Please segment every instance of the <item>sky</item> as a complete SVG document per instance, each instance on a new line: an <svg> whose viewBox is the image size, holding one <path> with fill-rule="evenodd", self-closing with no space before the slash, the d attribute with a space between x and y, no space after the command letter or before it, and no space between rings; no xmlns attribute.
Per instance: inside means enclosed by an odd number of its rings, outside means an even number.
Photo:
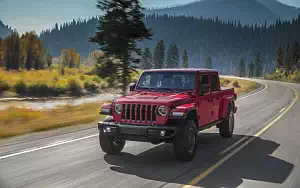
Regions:
<svg viewBox="0 0 300 188"><path fill-rule="evenodd" d="M42 31L53 27L57 23L61 24L65 22L70 21L74 18L88 18L99 14L99 10L95 7L97 0L0 0L0 18L5 24L10 26L14 29L15 28L18 32L22 34L28 31L34 30L38 34ZM156 8L170 6L187 3L191 2L196 0L141 0L144 7L151 8L149 7ZM278 0L281 2L293 6L300 7L300 0Z"/></svg>

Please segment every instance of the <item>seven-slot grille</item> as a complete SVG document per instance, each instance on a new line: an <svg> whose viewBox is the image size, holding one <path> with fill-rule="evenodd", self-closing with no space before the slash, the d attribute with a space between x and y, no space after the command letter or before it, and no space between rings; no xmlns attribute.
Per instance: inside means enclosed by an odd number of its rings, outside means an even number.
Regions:
<svg viewBox="0 0 300 188"><path fill-rule="evenodd" d="M157 105L151 105L133 104L123 104L122 119L122 120L134 122L152 122L156 121L156 111Z"/></svg>

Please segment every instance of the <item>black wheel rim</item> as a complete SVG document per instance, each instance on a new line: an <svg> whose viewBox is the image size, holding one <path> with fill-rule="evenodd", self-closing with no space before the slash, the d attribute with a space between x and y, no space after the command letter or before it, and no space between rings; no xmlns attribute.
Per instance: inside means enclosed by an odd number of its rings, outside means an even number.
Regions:
<svg viewBox="0 0 300 188"><path fill-rule="evenodd" d="M194 151L195 145L195 140L196 140L195 136L195 132L193 128L191 128L189 129L188 144L188 152L191 153Z"/></svg>

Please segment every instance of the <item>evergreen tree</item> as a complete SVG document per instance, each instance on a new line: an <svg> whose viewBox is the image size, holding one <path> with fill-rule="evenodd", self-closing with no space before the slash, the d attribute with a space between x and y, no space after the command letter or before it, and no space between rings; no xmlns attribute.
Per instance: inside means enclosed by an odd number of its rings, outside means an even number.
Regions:
<svg viewBox="0 0 300 188"><path fill-rule="evenodd" d="M245 66L245 65L243 57L240 57L239 59L238 70L238 74L241 78L242 77L246 76L245 71L246 73Z"/></svg>
<svg viewBox="0 0 300 188"><path fill-rule="evenodd" d="M165 48L164 41L160 40L156 45L153 55L153 64L155 65L153 65L155 69L162 69L164 67L165 57Z"/></svg>
<svg viewBox="0 0 300 188"><path fill-rule="evenodd" d="M251 60L248 66L249 72L248 76L251 77L253 77L255 72L255 66L253 60Z"/></svg>
<svg viewBox="0 0 300 188"><path fill-rule="evenodd" d="M53 58L49 52L46 57L46 58L48 69L51 69L52 61Z"/></svg>
<svg viewBox="0 0 300 188"><path fill-rule="evenodd" d="M210 55L209 57L206 58L206 63L205 68L210 69L214 68L213 67L212 59Z"/></svg>
<svg viewBox="0 0 300 188"><path fill-rule="evenodd" d="M176 44L174 44L173 47L172 51L173 63L173 68L179 68L179 50Z"/></svg>
<svg viewBox="0 0 300 188"><path fill-rule="evenodd" d="M183 52L182 57L182 67L184 68L188 68L189 67L188 62L188 54L186 48Z"/></svg>
<svg viewBox="0 0 300 188"><path fill-rule="evenodd" d="M292 50L291 55L291 60L292 66L291 64L292 71L297 71L295 70L297 67L297 65L299 61L300 57L300 52L299 43L296 41L295 41L292 47L291 52Z"/></svg>
<svg viewBox="0 0 300 188"><path fill-rule="evenodd" d="M275 60L276 64L276 68L279 69L284 68L284 52L282 48L280 46L277 50L276 55L276 62Z"/></svg>
<svg viewBox="0 0 300 188"><path fill-rule="evenodd" d="M290 71L291 73L292 65L292 47L289 45L287 45L287 47L285 51L284 57L283 66L286 72L287 75Z"/></svg>
<svg viewBox="0 0 300 188"><path fill-rule="evenodd" d="M140 4L139 0L99 0L97 6L103 14L103 16L100 16L98 31L95 36L90 38L90 42L97 43L106 56L114 56L119 59L121 59L121 75L122 79L121 81L123 94L126 94L129 78L129 74L137 67L138 59L133 58L131 54L135 52L140 55L140 50L136 47L136 42L142 40L151 36L150 30L146 28L143 22L144 16L143 9ZM118 72L111 72L111 74L115 74Z"/></svg>
<svg viewBox="0 0 300 188"><path fill-rule="evenodd" d="M0 67L4 66L4 61L3 63L4 57L4 42L1 36L0 37Z"/></svg>
<svg viewBox="0 0 300 188"><path fill-rule="evenodd" d="M8 36L5 40L5 55L4 59L5 63L5 66L7 70L19 70L20 64L21 51L20 42L20 38L18 32L15 30L14 30L11 35Z"/></svg>
<svg viewBox="0 0 300 188"><path fill-rule="evenodd" d="M254 75L255 77L259 77L262 76L264 64L263 65L263 60L262 55L260 51L259 50L256 54L254 61L254 69L255 67Z"/></svg>
<svg viewBox="0 0 300 188"><path fill-rule="evenodd" d="M142 56L142 59L140 68L143 69L151 69L152 67L152 55L150 49L151 48L145 48Z"/></svg>
<svg viewBox="0 0 300 188"><path fill-rule="evenodd" d="M32 68L32 63L33 61L32 56L32 52L31 47L29 47L27 55L26 64L25 62L25 67L28 71L29 70Z"/></svg>

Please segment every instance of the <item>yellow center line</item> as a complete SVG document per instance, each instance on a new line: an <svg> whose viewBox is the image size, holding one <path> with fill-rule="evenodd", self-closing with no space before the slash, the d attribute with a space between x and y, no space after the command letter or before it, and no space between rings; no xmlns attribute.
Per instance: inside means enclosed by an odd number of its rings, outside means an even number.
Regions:
<svg viewBox="0 0 300 188"><path fill-rule="evenodd" d="M286 110L286 108L282 108L284 109L280 110L280 114L281 113Z"/></svg>
<svg viewBox="0 0 300 188"><path fill-rule="evenodd" d="M215 170L223 164L233 156L245 147L255 139L265 132L267 130L280 119L293 107L297 100L299 95L297 91L293 88L291 88L295 93L295 97L293 101L286 110L282 113L275 119L263 128L257 133L252 137L237 148L232 151L227 155L221 159L216 163L199 175L190 181L189 180L188 185L183 185L183 188L188 188L193 186L191 185L195 185L199 182L205 178ZM227 149L223 151L220 153L225 153L228 151ZM240 143L243 142L239 140L238 142ZM245 138L243 141L248 137L243 137ZM234 148L232 147L230 146L230 148ZM235 144L233 145L238 145L236 144Z"/></svg>

